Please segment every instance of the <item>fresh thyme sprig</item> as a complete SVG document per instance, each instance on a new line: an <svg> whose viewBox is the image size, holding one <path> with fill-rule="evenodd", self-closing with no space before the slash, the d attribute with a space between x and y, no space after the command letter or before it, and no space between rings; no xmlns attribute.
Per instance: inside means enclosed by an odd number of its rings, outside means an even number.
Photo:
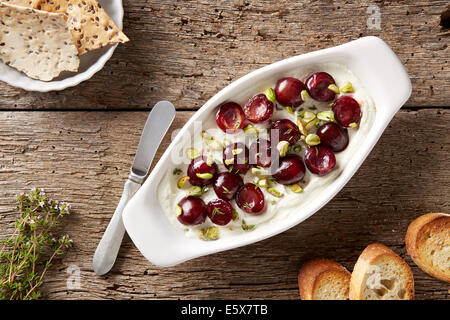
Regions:
<svg viewBox="0 0 450 320"><path fill-rule="evenodd" d="M57 236L52 234L52 230L60 224L60 219L69 213L70 205L50 199L43 191L33 188L29 194L21 194L17 196L17 206L21 216L15 223L15 230L10 238L3 240L0 252L0 299L20 299L29 300L39 298L40 294L38 289L42 284L45 275L55 257L64 253L67 248L71 246L72 242L68 235Z"/></svg>

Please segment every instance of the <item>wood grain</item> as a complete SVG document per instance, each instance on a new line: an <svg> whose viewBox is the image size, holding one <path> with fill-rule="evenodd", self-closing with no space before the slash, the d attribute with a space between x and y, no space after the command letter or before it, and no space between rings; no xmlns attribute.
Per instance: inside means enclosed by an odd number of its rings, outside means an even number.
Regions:
<svg viewBox="0 0 450 320"><path fill-rule="evenodd" d="M191 1L143 0L124 0L124 30L132 41L119 47L112 58L101 71L91 79L74 88L60 92L46 93L27 92L0 83L0 110L23 109L113 109L148 108L161 99L172 100L178 109L197 109L219 90L240 77L258 68L291 56L337 45L368 35L378 36L385 40L398 55L408 71L413 83L413 93L407 105L414 107L449 106L450 77L449 50L450 32L440 26L440 14L448 4L448 0L367 1L324 0L320 1L304 0L195 0ZM372 4L378 5L381 15L381 29L368 29L367 24L367 7Z"/></svg>
<svg viewBox="0 0 450 320"><path fill-rule="evenodd" d="M124 0L124 31L132 40L118 48L103 70L79 86L61 92L39 93L28 92L0 83L0 151L0 231L3 238L11 233L16 215L14 194L40 186L55 198L73 203L73 214L67 218L64 229L74 238L74 246L68 254L56 262L42 289L46 299L180 299L298 299L297 272L301 264L311 258L319 256L335 259L351 270L359 255L366 245L378 240L403 256L414 271L417 299L450 299L450 286L423 273L406 254L403 238L409 222L419 215L431 211L450 212L449 194L450 188L448 123L450 119L450 82L449 47L450 31L439 26L440 15L449 3L444 0L368 1L320 0ZM161 98L172 101L179 110L195 110L226 85L253 70L288 57L344 43L368 35L379 36L391 46L405 66L412 80L413 93L405 109L398 113L365 163L343 190L326 206L305 222L273 238L245 247L193 260L172 268L156 268L145 260L126 235L116 266L108 276L98 277L92 271L91 261L93 253L119 200L147 113L138 110L148 109ZM66 284L70 264L81 268L81 289L69 290ZM381 9L381 30L369 29L367 7L373 3ZM182 126L193 113L189 111L179 111L171 131ZM170 133L160 148L159 157L170 141Z"/></svg>
<svg viewBox="0 0 450 320"><path fill-rule="evenodd" d="M431 108L415 111L402 111L398 113L373 151L358 172L341 192L325 207L303 223L279 235L252 245L196 259L171 268L156 268L145 260L126 236L117 263L109 275L98 278L92 271L91 261L94 250L118 202L147 112L0 112L0 233L5 237L12 232L13 222L16 218L14 194L26 191L33 187L41 187L55 198L72 203L74 213L67 218L64 229L74 238L74 246L66 256L56 262L42 289L46 299L152 299L159 298L226 299L298 299L297 272L301 264L310 258L321 256L337 260L351 271L361 251L370 243L380 241L401 255L413 269L416 285L416 299L450 299L449 285L430 277L418 269L406 253L403 239L409 222L422 213L437 211L449 212L450 173L448 169L450 158L450 138L447 133L450 119L450 111ZM73 264L81 267L81 290L68 290L66 268ZM193 112L179 112L171 130L181 127ZM171 140L167 136L158 153L158 158Z"/></svg>

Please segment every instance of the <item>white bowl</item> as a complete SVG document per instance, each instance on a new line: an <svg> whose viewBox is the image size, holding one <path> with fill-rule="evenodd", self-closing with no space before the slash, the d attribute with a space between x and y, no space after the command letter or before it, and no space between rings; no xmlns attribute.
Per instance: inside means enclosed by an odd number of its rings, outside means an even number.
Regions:
<svg viewBox="0 0 450 320"><path fill-rule="evenodd" d="M78 72L63 72L56 78L48 82L37 80L31 78L13 68L6 65L0 61L0 80L5 82L12 86L20 88L29 91L37 91L42 92L57 91L72 87L77 85L83 81L90 79L96 72L100 71L112 55L118 44L106 47L86 53L80 56L80 66ZM122 0L98 0L100 4L121 30L124 11L122 5Z"/></svg>
<svg viewBox="0 0 450 320"><path fill-rule="evenodd" d="M411 82L401 62L384 41L375 37L365 37L340 46L309 53L294 57L266 66L247 75L230 84L209 100L184 126L167 149L144 184L127 205L123 214L123 220L126 230L138 249L153 264L164 267L174 265L201 256L250 244L278 234L302 222L320 209L338 193L355 173L375 145L394 115L408 99L411 93ZM171 151L182 140L183 136L192 134L194 121L201 121L207 119L223 101L231 100L241 90L275 77L280 77L297 68L328 62L337 62L343 64L357 76L374 100L376 108L375 120L363 144L354 153L350 162L346 163L340 175L322 190L320 199L306 203L296 215L289 215L284 219L265 228L257 228L252 231L238 236L220 239L216 241L203 241L186 237L170 223L158 200L157 187L171 165Z"/></svg>

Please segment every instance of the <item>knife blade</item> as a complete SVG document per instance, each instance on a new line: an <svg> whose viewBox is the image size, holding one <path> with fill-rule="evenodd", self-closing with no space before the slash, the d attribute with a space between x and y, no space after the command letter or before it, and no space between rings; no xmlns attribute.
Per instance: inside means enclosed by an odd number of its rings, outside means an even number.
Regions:
<svg viewBox="0 0 450 320"><path fill-rule="evenodd" d="M122 219L122 214L124 207L141 186L149 171L152 161L161 142L173 120L176 112L173 104L167 101L159 101L153 108L148 117L142 133L128 179L125 184L122 196L112 218L99 243L93 257L93 269L97 275L102 275L107 273L111 269L115 262L125 231Z"/></svg>
<svg viewBox="0 0 450 320"><path fill-rule="evenodd" d="M136 176L143 177L147 175L156 152L163 138L175 116L175 109L172 103L165 101L161 101L156 104L151 112L145 125L143 131L132 166L131 170Z"/></svg>

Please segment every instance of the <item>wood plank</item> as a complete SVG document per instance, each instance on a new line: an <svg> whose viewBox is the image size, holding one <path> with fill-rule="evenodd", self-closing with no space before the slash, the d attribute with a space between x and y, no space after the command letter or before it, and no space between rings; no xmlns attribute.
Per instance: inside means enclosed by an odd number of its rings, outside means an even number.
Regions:
<svg viewBox="0 0 450 320"><path fill-rule="evenodd" d="M338 1L274 0L266 1L246 0L178 1L156 0L125 0L124 5L125 10L124 29L132 42L119 46L113 57L102 70L90 80L66 91L49 93L33 93L13 88L3 83L0 84L0 109L88 109L147 108L162 99L173 101L178 109L196 109L222 88L242 76L265 65L296 55L341 44L368 35L379 36L387 42L399 56L409 72L414 90L408 106L450 106L448 93L450 89L449 39L450 33L439 26L440 15L449 2L445 0L369 1ZM381 10L381 30L367 28L367 7L374 2Z"/></svg>
<svg viewBox="0 0 450 320"><path fill-rule="evenodd" d="M67 218L63 229L74 238L74 246L54 267L47 276L43 291L47 299L151 299L155 298L232 299L298 299L296 272L303 262L317 255L337 260L351 270L358 256L365 246L376 241L386 244L406 259L414 271L417 299L450 299L449 285L430 277L417 268L406 253L403 240L407 226L412 219L426 212L450 212L449 194L450 188L449 156L450 137L446 134L450 117L449 110L426 109L417 111L402 111L398 113L365 163L344 189L331 202L305 222L280 235L249 246L193 260L171 268L156 268L143 258L127 236L124 241L117 263L110 274L99 278L92 272L91 261L94 250L118 202L146 116L144 112L0 112L0 229L3 238L11 233L16 214L13 194L26 191L33 187L41 187L56 199L68 201L73 205L73 214ZM81 290L68 290L66 268L73 263L81 268ZM181 127L193 112L179 112L171 130ZM167 147L170 140L167 136L158 154Z"/></svg>

